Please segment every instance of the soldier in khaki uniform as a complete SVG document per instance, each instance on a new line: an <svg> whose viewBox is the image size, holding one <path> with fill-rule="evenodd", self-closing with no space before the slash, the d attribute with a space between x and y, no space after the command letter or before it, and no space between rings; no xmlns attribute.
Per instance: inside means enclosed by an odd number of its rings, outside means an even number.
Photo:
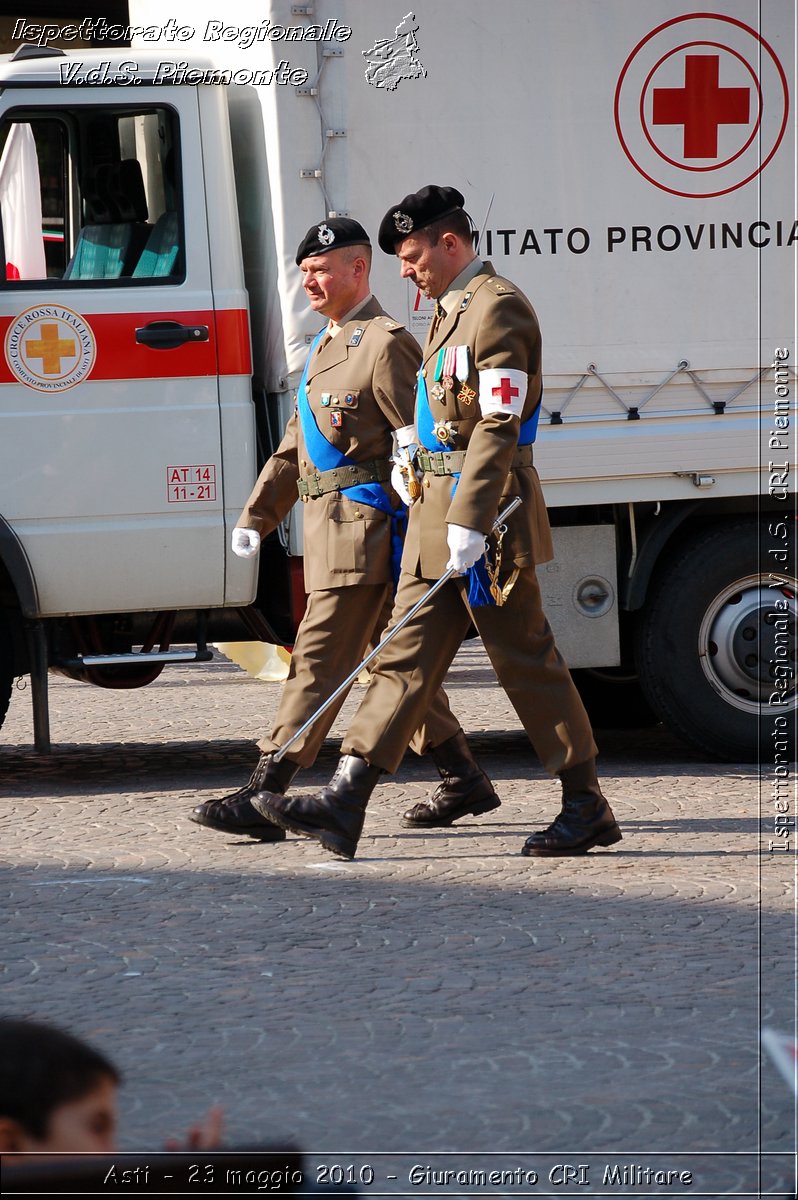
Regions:
<svg viewBox="0 0 798 1200"><path fill-rule="evenodd" d="M438 302L425 347L418 386L416 425L420 448L416 460L424 485L411 511L393 620L396 624L447 567L458 572L397 635L378 658L371 683L344 740L338 772L318 797L297 800L260 794L257 808L283 827L318 839L326 848L346 858L354 855L368 799L381 771L395 772L416 722L441 683L471 619L481 635L493 665L545 768L562 781L562 810L548 829L530 835L522 851L528 855L579 854L617 842L622 836L594 771L596 749L587 715L543 613L534 564L552 558L551 532L531 451L541 396L541 336L533 308L517 288L476 257L462 195L453 188L430 186L406 198L387 213L380 227L380 247L399 256L402 274ZM485 541L500 510L516 495L524 502L510 519L504 538L490 538L488 560L493 570L493 603L485 603Z"/></svg>
<svg viewBox="0 0 798 1200"><path fill-rule="evenodd" d="M388 484L393 435L403 445L413 437L413 398L420 353L413 336L384 312L369 290L370 243L363 226L350 218L334 218L311 228L296 252L311 307L329 319L311 349L299 392L297 411L288 423L283 440L262 471L233 534L233 551L245 557L257 552L261 537L275 529L301 495L304 502L304 573L309 602L298 632L274 730L259 745L262 755L248 784L229 796L198 805L191 814L193 821L222 831L271 841L284 839L284 831L257 812L251 801L261 789L283 794L299 768L311 765L345 698L329 708L291 748L291 755L274 762L273 752L301 726L353 670L388 622L393 596L392 552L402 554L395 521L396 510L405 511ZM489 780L476 763L442 690L431 693L423 721L411 730L413 747L419 754L429 750L443 779L430 803L447 824L462 815L483 813L500 805Z"/></svg>

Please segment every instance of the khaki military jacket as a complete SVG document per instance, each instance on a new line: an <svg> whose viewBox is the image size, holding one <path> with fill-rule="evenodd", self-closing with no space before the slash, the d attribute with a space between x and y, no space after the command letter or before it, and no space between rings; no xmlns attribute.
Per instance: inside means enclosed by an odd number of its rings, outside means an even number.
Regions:
<svg viewBox="0 0 798 1200"><path fill-rule="evenodd" d="M357 463L389 458L392 448L392 431L412 423L420 350L414 338L373 299L322 349L315 352L306 378L309 403L320 430L336 447ZM375 508L347 500L340 492L331 492L304 503L304 579L307 592L360 583L374 584L391 582L389 516ZM305 444L296 410L279 446L264 467L237 524L256 530L263 536L273 531L298 500L297 479L315 472ZM387 482L383 485L394 503L398 503Z"/></svg>
<svg viewBox="0 0 798 1200"><path fill-rule="evenodd" d="M538 475L533 466L513 467L521 423L531 415L541 394L541 338L537 317L529 301L512 283L496 275L488 262L466 286L461 303L444 317L424 347L422 368L434 421L451 421L451 448L466 450L460 481L452 497L453 477L425 474L421 497L411 509L402 568L432 580L444 572L448 560L447 521L488 533L499 511L512 497L520 496L523 502L510 519L503 547L503 565L530 566L553 558L550 528ZM499 411L483 416L479 402L479 370L504 367L522 371L527 375L527 392L521 416ZM449 378L442 398L433 397L433 376L441 347L467 346L467 379Z"/></svg>

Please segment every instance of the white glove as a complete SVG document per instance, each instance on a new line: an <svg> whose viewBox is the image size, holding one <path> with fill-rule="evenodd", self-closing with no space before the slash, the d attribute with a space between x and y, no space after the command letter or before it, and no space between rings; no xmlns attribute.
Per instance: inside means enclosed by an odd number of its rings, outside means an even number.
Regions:
<svg viewBox="0 0 798 1200"><path fill-rule="evenodd" d="M233 551L238 557L245 558L249 558L255 555L258 551L261 539L259 533L252 529L237 527L232 532L231 546Z"/></svg>
<svg viewBox="0 0 798 1200"><path fill-rule="evenodd" d="M392 469L390 479L391 485L406 506L410 507L415 501L409 494L407 478L405 472L401 468L399 463L396 462ZM418 473L412 468L417 480L419 480Z"/></svg>
<svg viewBox="0 0 798 1200"><path fill-rule="evenodd" d="M482 557L486 548L486 539L484 534L479 531L452 523L447 525L447 539L450 555L446 570L453 569L457 575L462 575Z"/></svg>

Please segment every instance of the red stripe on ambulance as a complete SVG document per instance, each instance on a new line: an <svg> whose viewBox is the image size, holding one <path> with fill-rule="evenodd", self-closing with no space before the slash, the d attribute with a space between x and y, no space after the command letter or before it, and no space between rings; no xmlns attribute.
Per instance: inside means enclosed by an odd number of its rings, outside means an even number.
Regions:
<svg viewBox="0 0 798 1200"><path fill-rule="evenodd" d="M79 314L93 333L96 345L96 357L91 370L85 378L91 381L134 379L250 375L252 370L247 311L243 309L203 310ZM136 331L159 322L167 322L187 326L206 326L209 338L204 341L188 342L170 349L158 349L136 342ZM20 382L4 355L0 361L0 384ZM5 346L7 332L17 318L0 318L0 338ZM41 307L57 309L57 305Z"/></svg>

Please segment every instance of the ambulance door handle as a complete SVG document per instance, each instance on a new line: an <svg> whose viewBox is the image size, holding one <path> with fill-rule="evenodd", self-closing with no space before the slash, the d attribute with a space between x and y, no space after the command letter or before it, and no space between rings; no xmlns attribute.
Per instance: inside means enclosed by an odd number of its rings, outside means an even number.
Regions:
<svg viewBox="0 0 798 1200"><path fill-rule="evenodd" d="M168 350L191 342L206 342L210 339L208 326L200 325L187 326L173 321L157 321L136 329L135 334L136 343L149 346L155 349Z"/></svg>

